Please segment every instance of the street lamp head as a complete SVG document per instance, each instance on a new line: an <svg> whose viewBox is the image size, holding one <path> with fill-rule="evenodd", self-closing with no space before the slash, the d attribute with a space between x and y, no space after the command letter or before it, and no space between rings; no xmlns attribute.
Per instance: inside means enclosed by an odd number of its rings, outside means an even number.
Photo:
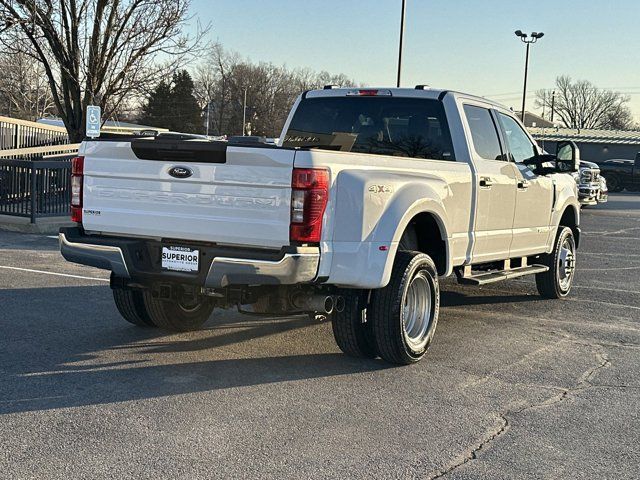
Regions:
<svg viewBox="0 0 640 480"><path fill-rule="evenodd" d="M515 33L515 35L519 37L526 36L526 34L522 34L524 33L520 30L516 30Z"/></svg>
<svg viewBox="0 0 640 480"><path fill-rule="evenodd" d="M543 32L535 33L535 32L531 35L534 37L539 39L543 37L544 35L544 33Z"/></svg>

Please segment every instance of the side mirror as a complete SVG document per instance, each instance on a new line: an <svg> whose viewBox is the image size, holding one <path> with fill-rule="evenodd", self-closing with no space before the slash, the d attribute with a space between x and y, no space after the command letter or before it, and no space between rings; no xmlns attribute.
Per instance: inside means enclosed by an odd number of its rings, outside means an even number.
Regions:
<svg viewBox="0 0 640 480"><path fill-rule="evenodd" d="M580 152L578 147L574 141L562 141L557 143L556 156L557 170L560 172L570 173L579 171L580 163Z"/></svg>

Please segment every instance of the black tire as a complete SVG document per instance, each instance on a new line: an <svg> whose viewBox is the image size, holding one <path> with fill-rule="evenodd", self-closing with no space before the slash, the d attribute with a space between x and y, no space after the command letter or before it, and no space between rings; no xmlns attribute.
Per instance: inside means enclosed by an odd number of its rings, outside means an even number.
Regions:
<svg viewBox="0 0 640 480"><path fill-rule="evenodd" d="M550 268L547 272L536 274L535 278L538 291L542 297L550 299L557 299L566 297L569 293L571 289L574 277L576 252L575 239L571 228L560 226L556 238L553 250L551 254L546 254L540 257L540 262ZM569 260L571 263L570 268L571 272L568 283L568 286L564 284L562 277L567 275L567 270L563 262L562 251L566 241L572 244L572 256ZM563 273L561 269L566 269Z"/></svg>
<svg viewBox="0 0 640 480"><path fill-rule="evenodd" d="M343 290L337 294L344 296L345 303L344 310L341 312L336 311L331 315L333 332L336 343L343 353L350 356L360 358L374 358L378 356L373 337L370 322L363 322L363 311L366 305L366 298L364 292L349 290Z"/></svg>
<svg viewBox="0 0 640 480"><path fill-rule="evenodd" d="M144 327L154 327L156 326L150 317L146 309L141 291L114 289L112 291L115 304L121 316L129 322L137 326Z"/></svg>
<svg viewBox="0 0 640 480"><path fill-rule="evenodd" d="M620 180L618 176L613 174L606 175L607 187L609 191L610 192L622 192L623 188L622 182Z"/></svg>
<svg viewBox="0 0 640 480"><path fill-rule="evenodd" d="M417 362L423 357L432 341L437 324L440 300L438 279L436 267L432 259L428 255L414 251L398 251L395 260L389 284L384 288L373 291L368 313L372 328L377 351L382 358L391 363L405 365ZM406 307L407 294L409 288L418 277L420 282L426 285L427 293L430 297L430 302L426 317L422 322L426 329L419 337L417 341L412 342L406 329L404 312Z"/></svg>
<svg viewBox="0 0 640 480"><path fill-rule="evenodd" d="M183 305L179 302L171 300L163 300L154 298L150 292L143 292L144 303L151 319L155 325L164 330L175 332L181 332L197 330L209 319L214 307L214 303L210 298L202 297L196 302L190 305Z"/></svg>

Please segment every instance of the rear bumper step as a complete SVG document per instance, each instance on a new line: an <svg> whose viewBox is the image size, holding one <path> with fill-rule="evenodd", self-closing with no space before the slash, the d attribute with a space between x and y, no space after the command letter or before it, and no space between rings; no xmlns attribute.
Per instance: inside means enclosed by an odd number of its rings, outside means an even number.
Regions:
<svg viewBox="0 0 640 480"><path fill-rule="evenodd" d="M62 256L68 261L107 270L111 270L115 275L125 278L131 278L124 258L123 251L120 247L115 246L91 244L80 242L75 242L68 240L66 234L61 232L59 235L60 248Z"/></svg>
<svg viewBox="0 0 640 480"><path fill-rule="evenodd" d="M531 266L519 267L507 270L482 273L469 276L458 277L458 283L470 285L482 285L515 278L527 275L541 273L548 271L550 267L543 265L529 265Z"/></svg>
<svg viewBox="0 0 640 480"><path fill-rule="evenodd" d="M282 285L313 282L317 276L320 254L319 247L286 247L280 252L271 252L268 256L263 252L252 252L245 249L235 249L211 246L199 247L207 259L201 264L199 272L190 274L159 269L154 253L161 243L153 241L90 235L86 235L77 228L62 228L59 235L61 253L66 260L76 263L112 271L116 276L128 279L146 285L156 282L171 282L191 284L209 288L221 288L231 285ZM237 256L231 256L227 253L237 253Z"/></svg>

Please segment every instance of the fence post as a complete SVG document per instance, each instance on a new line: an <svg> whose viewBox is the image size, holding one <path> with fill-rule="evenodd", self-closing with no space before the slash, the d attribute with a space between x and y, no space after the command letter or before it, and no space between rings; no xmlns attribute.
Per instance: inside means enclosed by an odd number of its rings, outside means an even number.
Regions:
<svg viewBox="0 0 640 480"><path fill-rule="evenodd" d="M32 159L31 163L30 184L31 193L30 191L30 223L35 225L36 221L36 217L37 209L36 211L37 201L37 177L36 164Z"/></svg>

